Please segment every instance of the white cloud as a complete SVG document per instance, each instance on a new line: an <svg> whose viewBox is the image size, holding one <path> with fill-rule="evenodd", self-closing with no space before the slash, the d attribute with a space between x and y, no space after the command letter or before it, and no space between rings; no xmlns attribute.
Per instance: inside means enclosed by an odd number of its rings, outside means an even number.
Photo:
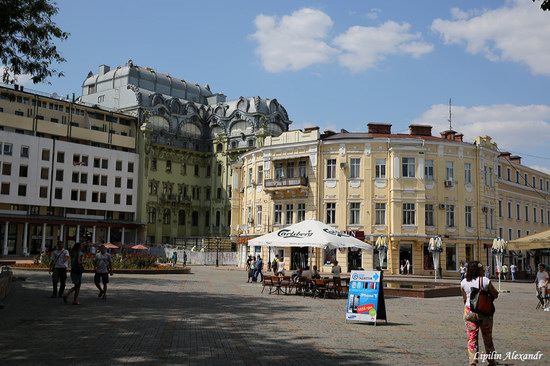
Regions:
<svg viewBox="0 0 550 366"><path fill-rule="evenodd" d="M410 24L404 23L401 24L393 21L388 21L378 27L370 27L354 26L350 28L343 34L335 38L333 44L341 50L342 54L338 56L339 63L353 72L360 72L374 67L381 61L390 55L410 55L414 57L419 57L432 51L433 47L431 44L420 41L421 35L418 33L410 33Z"/></svg>
<svg viewBox="0 0 550 366"><path fill-rule="evenodd" d="M452 126L455 131L464 134L464 140L472 142L478 136L489 135L502 151L509 151L520 154L525 153L524 160L534 161L536 156L549 157L547 147L550 140L550 105L533 105L519 106L507 104L497 105L478 106L472 107L452 106ZM448 116L448 105L434 105L411 123L428 124L433 126L433 134L438 136L440 132L449 129ZM550 169L550 161L541 161L541 165L548 165L546 169Z"/></svg>
<svg viewBox="0 0 550 366"><path fill-rule="evenodd" d="M260 15L255 18L256 31L252 36L259 44L256 50L265 69L271 72L278 72L286 70L298 70L316 64L330 62L333 55L336 51L325 42L328 32L334 24L331 18L322 11L308 8L304 8L278 19L277 17Z"/></svg>
<svg viewBox="0 0 550 366"><path fill-rule="evenodd" d="M367 18L371 20L376 20L382 12L382 10L378 8L372 8L366 15Z"/></svg>
<svg viewBox="0 0 550 366"><path fill-rule="evenodd" d="M472 54L481 54L491 61L510 61L524 64L528 66L534 74L550 75L550 22L547 14L541 10L530 1L515 0L500 8L492 10L485 10L476 15L456 8L451 9L451 15L455 20L435 19L432 24L432 30L440 33L446 44L465 44L466 51Z"/></svg>

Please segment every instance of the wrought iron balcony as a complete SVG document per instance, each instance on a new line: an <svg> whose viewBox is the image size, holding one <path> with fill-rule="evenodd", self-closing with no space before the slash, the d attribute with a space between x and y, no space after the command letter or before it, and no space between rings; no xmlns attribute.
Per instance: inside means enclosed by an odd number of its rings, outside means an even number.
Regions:
<svg viewBox="0 0 550 366"><path fill-rule="evenodd" d="M293 178L288 178L268 179L264 180L264 190L269 190L295 188L302 188L308 186L308 177L295 177Z"/></svg>

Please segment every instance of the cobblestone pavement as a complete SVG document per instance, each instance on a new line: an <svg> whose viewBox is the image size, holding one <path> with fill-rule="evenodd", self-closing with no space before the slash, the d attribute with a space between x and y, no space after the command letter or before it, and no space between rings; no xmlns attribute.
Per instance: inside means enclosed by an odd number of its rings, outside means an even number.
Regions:
<svg viewBox="0 0 550 366"><path fill-rule="evenodd" d="M51 292L50 278L46 272L14 270L15 281L0 313L0 365L117 365L122 364L145 365L316 365L467 365L466 334L462 316L462 302L460 297L427 299L399 298L386 298L388 324L346 324L344 317L345 300L321 299L308 297L261 294L261 284L246 283L245 271L226 268L192 267L192 273L187 275L128 275L116 274L111 279L107 301L99 299L90 274L85 274L80 306L66 305L59 299L48 298ZM537 310L533 284L505 282L501 287L511 292L502 294L496 302L494 329L495 344L504 365L550 365L550 348L548 344L550 313ZM508 351L520 354L543 352L542 359L525 361L505 359Z"/></svg>

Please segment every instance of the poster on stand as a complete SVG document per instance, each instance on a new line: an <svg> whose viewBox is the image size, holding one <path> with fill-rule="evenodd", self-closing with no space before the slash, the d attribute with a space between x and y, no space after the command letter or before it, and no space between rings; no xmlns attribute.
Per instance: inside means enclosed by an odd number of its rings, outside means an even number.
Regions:
<svg viewBox="0 0 550 366"><path fill-rule="evenodd" d="M379 300L381 281L381 275L380 271L351 271L348 300L346 308L346 321L372 322L376 323L378 311Z"/></svg>

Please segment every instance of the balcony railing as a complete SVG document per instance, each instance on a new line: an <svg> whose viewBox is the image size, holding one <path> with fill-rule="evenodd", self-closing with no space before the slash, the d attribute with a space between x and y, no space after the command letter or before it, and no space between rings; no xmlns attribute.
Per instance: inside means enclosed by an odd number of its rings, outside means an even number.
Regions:
<svg viewBox="0 0 550 366"><path fill-rule="evenodd" d="M296 177L294 178L288 178L268 179L264 180L264 189L288 188L296 187L295 188L307 187L308 183L308 177Z"/></svg>

